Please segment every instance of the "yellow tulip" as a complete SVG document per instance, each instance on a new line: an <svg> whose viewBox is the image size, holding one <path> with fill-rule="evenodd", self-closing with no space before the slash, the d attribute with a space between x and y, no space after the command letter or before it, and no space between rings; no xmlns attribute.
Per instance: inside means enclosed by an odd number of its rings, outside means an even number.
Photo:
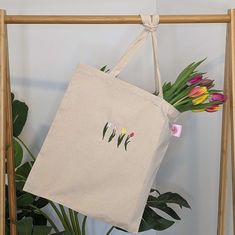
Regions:
<svg viewBox="0 0 235 235"><path fill-rule="evenodd" d="M202 109L198 109L196 110L192 110L192 112L204 112L206 110Z"/></svg>
<svg viewBox="0 0 235 235"><path fill-rule="evenodd" d="M193 105L197 105L203 103L208 97L209 96L208 93L203 95L202 95L192 100Z"/></svg>
<svg viewBox="0 0 235 235"><path fill-rule="evenodd" d="M121 134L126 134L126 128L121 128Z"/></svg>

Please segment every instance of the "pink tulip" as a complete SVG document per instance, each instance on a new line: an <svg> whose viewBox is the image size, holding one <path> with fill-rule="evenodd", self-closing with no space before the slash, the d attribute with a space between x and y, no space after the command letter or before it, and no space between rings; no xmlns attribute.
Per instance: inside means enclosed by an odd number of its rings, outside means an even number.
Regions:
<svg viewBox="0 0 235 235"><path fill-rule="evenodd" d="M198 83L202 80L202 75L196 75L190 79L187 83L188 86L194 85Z"/></svg>
<svg viewBox="0 0 235 235"><path fill-rule="evenodd" d="M215 112L219 110L220 108L220 106L218 105L213 105L207 108L206 109L207 112Z"/></svg>
<svg viewBox="0 0 235 235"><path fill-rule="evenodd" d="M132 134L129 134L129 138L134 137L134 132L130 133Z"/></svg>
<svg viewBox="0 0 235 235"><path fill-rule="evenodd" d="M192 88L188 95L189 97L194 98L195 98L207 93L207 87L203 86L204 87L196 86L198 87L194 87L193 90Z"/></svg>
<svg viewBox="0 0 235 235"><path fill-rule="evenodd" d="M219 102L224 103L227 99L227 98L224 94L220 93L212 93L209 100L210 102L217 101L221 101Z"/></svg>

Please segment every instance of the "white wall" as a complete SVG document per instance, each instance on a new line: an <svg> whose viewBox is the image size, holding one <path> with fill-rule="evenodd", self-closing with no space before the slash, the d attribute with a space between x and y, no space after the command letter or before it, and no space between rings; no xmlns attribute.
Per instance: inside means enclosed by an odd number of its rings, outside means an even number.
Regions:
<svg viewBox="0 0 235 235"><path fill-rule="evenodd" d="M38 153L72 74L77 63L85 63L100 67L106 64L111 67L115 64L129 43L142 28L136 25L9 25L10 61L13 89L18 98L25 100L30 108L28 121L23 133L22 137L30 146L34 154ZM177 192L187 198L193 210L178 211L183 220L168 230L156 234L177 235L197 235L205 234L212 235L216 234L219 166L221 112L214 114L203 113L197 114L188 112L182 115L179 122L183 124L182 138L173 140L157 176L156 184L161 192L170 191ZM207 61L201 67L201 71L208 71L209 77L216 80L217 88L223 88L224 45L225 41L225 25L219 24L196 24L194 25L160 25L158 30L160 63L163 80L174 80L179 72L189 63L207 57ZM101 0L97 1L87 0L50 0L26 1L0 0L1 8L5 8L9 14L137 14L142 13L151 14L157 11L161 14L225 13L228 9L235 6L232 0L215 1L205 0L180 0L176 1L162 0L134 0ZM151 61L152 57L150 43L141 50L141 51L120 77L149 91L153 91L153 82ZM89 220L89 230L92 235L104 234L108 226L94 220ZM231 220L228 224L227 234L231 234ZM147 234L153 234L157 232L151 231ZM115 232L112 234L120 234L123 232Z"/></svg>

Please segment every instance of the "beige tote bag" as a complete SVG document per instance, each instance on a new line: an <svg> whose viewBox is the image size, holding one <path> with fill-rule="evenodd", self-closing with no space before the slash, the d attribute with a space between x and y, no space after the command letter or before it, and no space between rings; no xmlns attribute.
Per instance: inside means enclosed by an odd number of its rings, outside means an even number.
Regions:
<svg viewBox="0 0 235 235"><path fill-rule="evenodd" d="M124 229L130 232L138 232L145 205L154 179L168 146L171 134L169 126L178 116L179 112L162 98L162 90L157 55L157 41L155 33L159 20L159 16L142 16L144 30L129 47L123 57L110 73L103 72L96 68L86 65L79 65L69 85L44 143L25 185L24 190L31 193L51 200L66 206L85 215L93 217ZM156 85L159 89L159 96L154 95L144 90L116 78L128 62L134 53L145 41L149 33L152 38Z"/></svg>

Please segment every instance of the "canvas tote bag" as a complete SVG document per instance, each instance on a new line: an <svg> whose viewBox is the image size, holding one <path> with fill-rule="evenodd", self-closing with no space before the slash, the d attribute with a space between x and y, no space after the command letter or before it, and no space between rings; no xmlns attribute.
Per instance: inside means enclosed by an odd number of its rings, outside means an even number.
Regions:
<svg viewBox="0 0 235 235"><path fill-rule="evenodd" d="M124 229L130 232L138 232L146 201L156 173L167 149L171 135L169 125L178 117L179 112L162 98L162 90L157 55L157 41L155 33L159 20L158 14L153 16L142 16L144 30L129 47L123 57L110 73L103 72L96 68L86 65L79 65L66 91L61 104L35 163L24 186L24 190L31 193L51 200L66 206L85 215L93 217ZM156 85L160 91L158 96L116 78L123 69L136 50L143 44L149 34L151 34L153 47Z"/></svg>

